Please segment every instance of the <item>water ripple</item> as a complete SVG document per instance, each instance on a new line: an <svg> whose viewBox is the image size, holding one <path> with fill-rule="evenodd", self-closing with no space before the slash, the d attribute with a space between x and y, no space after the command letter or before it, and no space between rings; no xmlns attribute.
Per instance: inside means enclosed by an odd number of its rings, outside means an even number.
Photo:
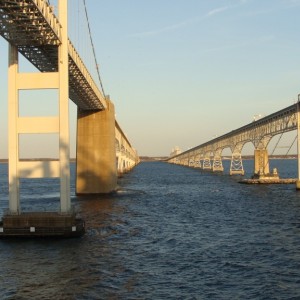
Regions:
<svg viewBox="0 0 300 300"><path fill-rule="evenodd" d="M0 299L190 299L300 299L300 196L291 185L246 186L237 184L237 178L161 163L142 163L119 180L119 190L110 196L76 197L74 191L74 177L72 183L72 201L80 215L86 219L87 233L81 239L63 240L22 240L0 241L1 254L0 275ZM46 186L37 181L33 184L25 182L29 187L21 201L24 208L31 209L37 205L43 209L57 207L58 197L54 192L49 193L48 189L51 179ZM7 194L7 167L0 164L0 183L3 193L0 197L0 205L2 209L6 208ZM296 170L292 160L288 162L286 174L291 174ZM38 184L38 192L43 198L30 195L35 189L34 184ZM280 174L285 174L282 168ZM53 182L54 188L58 182ZM253 162L249 162L250 169Z"/></svg>

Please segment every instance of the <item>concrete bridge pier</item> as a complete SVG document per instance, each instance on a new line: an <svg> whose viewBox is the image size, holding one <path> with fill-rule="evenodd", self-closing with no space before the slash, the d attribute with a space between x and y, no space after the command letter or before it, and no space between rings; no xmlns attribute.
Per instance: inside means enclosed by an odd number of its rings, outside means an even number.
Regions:
<svg viewBox="0 0 300 300"><path fill-rule="evenodd" d="M125 162L122 158L121 156L117 156L117 165L118 177L121 177L122 175L125 171Z"/></svg>
<svg viewBox="0 0 300 300"><path fill-rule="evenodd" d="M239 152L233 152L232 155L230 169L230 175L244 175L243 163L242 160L241 153Z"/></svg>
<svg viewBox="0 0 300 300"><path fill-rule="evenodd" d="M195 161L193 159L189 159L188 164L189 167L194 167L195 165Z"/></svg>
<svg viewBox="0 0 300 300"><path fill-rule="evenodd" d="M210 169L212 168L211 164L210 157L204 157L203 162L202 168L205 169Z"/></svg>
<svg viewBox="0 0 300 300"><path fill-rule="evenodd" d="M257 179L263 178L274 177L278 177L278 175L276 174L270 174L269 165L269 160L268 153L267 149L255 149L254 154L254 173L253 178L259 178Z"/></svg>
<svg viewBox="0 0 300 300"><path fill-rule="evenodd" d="M77 124L77 149L76 172L76 194L102 194L109 193L115 190L117 186L116 146L115 143L115 111L113 103L110 100L106 99L107 105L107 109L103 111L85 111L78 109Z"/></svg>
<svg viewBox="0 0 300 300"><path fill-rule="evenodd" d="M220 157L214 157L212 170L214 171L212 172L223 172L224 170L222 162L222 158Z"/></svg>
<svg viewBox="0 0 300 300"><path fill-rule="evenodd" d="M221 152L222 150L221 151L217 150L214 155L213 162L213 166L212 168L213 172L223 172L224 170L222 162Z"/></svg>
<svg viewBox="0 0 300 300"><path fill-rule="evenodd" d="M199 154L198 157L196 154L194 157L194 168L201 168L201 163Z"/></svg>
<svg viewBox="0 0 300 300"><path fill-rule="evenodd" d="M269 161L267 149L255 149L254 152L254 176L252 176L257 178L261 177L265 177L267 174L271 173L269 171Z"/></svg>
<svg viewBox="0 0 300 300"><path fill-rule="evenodd" d="M202 167L200 158L196 160L196 166L194 167L201 168Z"/></svg>
<svg viewBox="0 0 300 300"><path fill-rule="evenodd" d="M298 94L297 111L297 146L297 157L298 173L298 177L296 183L296 190L300 190L300 94Z"/></svg>

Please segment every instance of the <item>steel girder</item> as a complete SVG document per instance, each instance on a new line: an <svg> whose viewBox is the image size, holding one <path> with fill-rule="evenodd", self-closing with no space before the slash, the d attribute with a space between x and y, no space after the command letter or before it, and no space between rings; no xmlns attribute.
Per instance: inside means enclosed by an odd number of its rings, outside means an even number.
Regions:
<svg viewBox="0 0 300 300"><path fill-rule="evenodd" d="M54 14L47 0L0 0L0 35L13 45L17 47L19 52L35 66L40 72L58 72L58 46L61 42L61 26L58 19ZM69 96L71 100L83 110L102 110L106 108L106 103L105 98L99 90L81 59L70 41L68 45L69 57Z"/></svg>

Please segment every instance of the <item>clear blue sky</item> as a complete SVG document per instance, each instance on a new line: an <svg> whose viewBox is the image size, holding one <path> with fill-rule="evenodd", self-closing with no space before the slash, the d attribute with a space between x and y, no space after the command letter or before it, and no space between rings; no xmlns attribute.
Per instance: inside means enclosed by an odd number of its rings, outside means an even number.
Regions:
<svg viewBox="0 0 300 300"><path fill-rule="evenodd" d="M91 28L102 79L105 91L115 104L117 120L140 155L159 156L168 155L174 146L179 146L183 151L251 122L255 114L267 115L294 103L300 90L300 0L117 0L86 0ZM0 90L0 120L1 132L0 157L7 157L7 43L1 38L0 43L0 71L1 75ZM54 152L51 145L45 149L44 143L24 142L24 156L31 156L34 150L43 152L45 156ZM71 105L71 124L72 156L75 150L75 106ZM69 0L71 18L77 15L78 0ZM43 106L46 112L51 111L49 101ZM78 36L77 46L82 47L83 43ZM75 24L70 22L70 31L74 30ZM25 110L34 105L24 105ZM80 34L75 32L74 37Z"/></svg>

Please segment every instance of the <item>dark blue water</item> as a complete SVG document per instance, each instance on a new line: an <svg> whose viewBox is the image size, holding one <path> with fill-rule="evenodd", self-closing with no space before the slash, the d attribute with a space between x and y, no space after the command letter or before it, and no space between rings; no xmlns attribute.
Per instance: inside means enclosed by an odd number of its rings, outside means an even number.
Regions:
<svg viewBox="0 0 300 300"><path fill-rule="evenodd" d="M87 222L87 234L80 239L62 240L26 240L0 241L0 299L300 299L300 192L295 191L295 185L243 185L238 183L238 178L158 162L140 163L131 173L119 180L120 190L115 196L75 198L72 183L72 203ZM37 207L42 210L51 210L58 206L57 195L58 182L52 179L43 184L39 181L22 181L22 210L28 210ZM296 177L296 160L271 161L271 167L278 167L281 177ZM7 207L7 164L0 166L1 210ZM251 175L253 161L245 161L246 177ZM227 173L229 162L225 162L225 169Z"/></svg>

